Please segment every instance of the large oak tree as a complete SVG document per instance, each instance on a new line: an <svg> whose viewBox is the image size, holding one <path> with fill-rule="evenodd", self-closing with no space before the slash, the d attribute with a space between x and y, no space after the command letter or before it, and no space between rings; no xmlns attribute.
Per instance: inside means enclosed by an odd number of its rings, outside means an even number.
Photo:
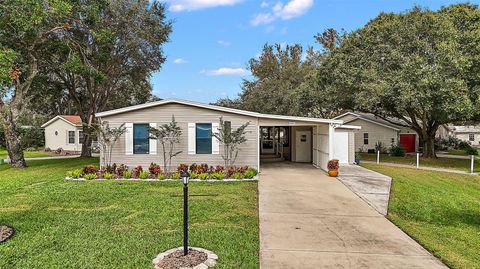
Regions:
<svg viewBox="0 0 480 269"><path fill-rule="evenodd" d="M65 31L69 26L67 19L72 7L68 1L58 0L9 0L11 1L0 1L0 122L5 133L5 137L8 154L12 167L26 167L20 136L17 127L19 119L27 101L31 86L39 71L39 64L50 56L41 52L40 48L53 37L59 40L65 36Z"/></svg>
<svg viewBox="0 0 480 269"><path fill-rule="evenodd" d="M478 108L480 92L479 82L480 28L480 13L476 5L462 4L443 8L436 12L416 7L409 11L400 14L382 13L362 28L351 33L342 43L326 60L330 72L323 73L323 82L336 91L336 96L343 98L341 104L345 108L354 109L373 113L388 120L392 117L401 119L405 126L415 129L423 143L423 156L435 158L434 139L440 125L472 119L478 114Z"/></svg>

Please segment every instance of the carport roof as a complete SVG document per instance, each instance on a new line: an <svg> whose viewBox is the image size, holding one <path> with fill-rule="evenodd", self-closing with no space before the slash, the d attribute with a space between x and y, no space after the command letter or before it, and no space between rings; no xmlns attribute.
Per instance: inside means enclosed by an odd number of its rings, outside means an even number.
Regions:
<svg viewBox="0 0 480 269"><path fill-rule="evenodd" d="M259 118L276 119L282 120L299 121L309 122L316 123L326 123L343 124L343 120L327 119L318 118L302 117L269 114L265 114L243 110L230 108L207 104L191 101L176 99L166 99L160 101L152 102L113 110L96 113L95 117L105 117L117 114L158 106L168 104L179 104L196 107L225 112Z"/></svg>

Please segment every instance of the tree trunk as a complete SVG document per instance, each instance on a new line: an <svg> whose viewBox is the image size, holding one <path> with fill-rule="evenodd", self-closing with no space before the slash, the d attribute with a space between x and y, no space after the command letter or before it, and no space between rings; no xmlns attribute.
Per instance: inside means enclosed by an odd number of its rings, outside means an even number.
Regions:
<svg viewBox="0 0 480 269"><path fill-rule="evenodd" d="M83 132L84 140L82 143L82 148L81 157L90 157L92 156L92 152L91 148L92 144L92 136L88 127L84 126L83 128Z"/></svg>
<svg viewBox="0 0 480 269"><path fill-rule="evenodd" d="M430 134L423 138L423 152L422 156L428 158L436 158L435 147L435 133L432 135Z"/></svg>
<svg viewBox="0 0 480 269"><path fill-rule="evenodd" d="M4 122L4 128L7 150L10 161L11 166L18 168L23 168L27 167L24 157L23 150L21 144L21 139L19 134L16 128L15 122L13 119L13 114L7 106L2 114Z"/></svg>

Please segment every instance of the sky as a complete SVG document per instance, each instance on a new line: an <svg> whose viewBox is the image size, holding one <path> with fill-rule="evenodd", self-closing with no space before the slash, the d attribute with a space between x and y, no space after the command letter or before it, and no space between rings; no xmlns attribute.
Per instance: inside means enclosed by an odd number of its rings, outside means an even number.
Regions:
<svg viewBox="0 0 480 269"><path fill-rule="evenodd" d="M428 0L302 0L159 0L166 3L168 8L167 17L173 21L173 31L170 36L170 42L163 47L167 59L160 70L152 76L153 94L162 98L178 98L207 103L214 102L220 98L236 98L241 91L241 83L243 79L253 79L247 68L248 59L258 57L264 44L300 44L304 46L320 47L315 43L314 35L328 28L350 31L360 28L381 12L400 12L410 9L416 5L434 10L444 6L465 1ZM479 4L479 0L469 2Z"/></svg>

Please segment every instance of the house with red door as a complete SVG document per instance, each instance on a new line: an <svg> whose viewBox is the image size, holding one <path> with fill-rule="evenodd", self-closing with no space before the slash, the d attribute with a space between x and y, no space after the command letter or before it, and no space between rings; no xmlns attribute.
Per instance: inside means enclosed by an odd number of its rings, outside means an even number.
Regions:
<svg viewBox="0 0 480 269"><path fill-rule="evenodd" d="M343 120L345 124L361 126L361 130L355 133L355 139L356 151L365 152L374 152L379 142L386 151L393 145L398 143L405 149L406 153L413 153L418 151L421 145L420 143L418 134L412 129L404 126L405 125L400 119L390 118L388 121L378 117L371 113L355 112L347 112L334 118L338 120ZM445 127L441 127L437 135L442 137L447 135L449 133L443 130Z"/></svg>

